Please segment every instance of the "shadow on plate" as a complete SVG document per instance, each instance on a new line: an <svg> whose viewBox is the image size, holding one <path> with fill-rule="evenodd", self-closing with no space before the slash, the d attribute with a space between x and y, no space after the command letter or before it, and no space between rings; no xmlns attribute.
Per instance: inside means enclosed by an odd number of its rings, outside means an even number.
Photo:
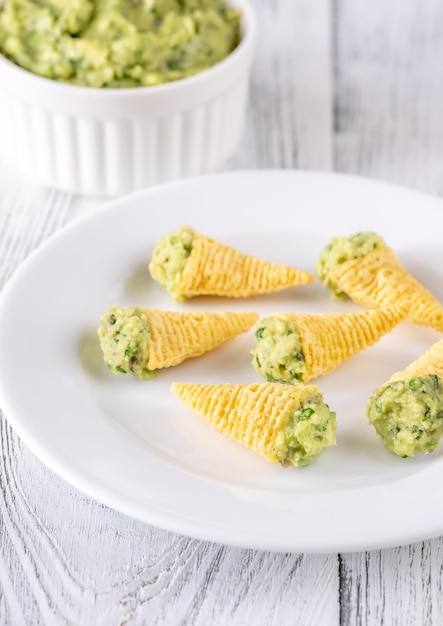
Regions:
<svg viewBox="0 0 443 626"><path fill-rule="evenodd" d="M87 374L95 379L104 380L108 372L107 367L104 361L99 342L97 332L86 331L80 335L78 343L78 351L81 365Z"/></svg>

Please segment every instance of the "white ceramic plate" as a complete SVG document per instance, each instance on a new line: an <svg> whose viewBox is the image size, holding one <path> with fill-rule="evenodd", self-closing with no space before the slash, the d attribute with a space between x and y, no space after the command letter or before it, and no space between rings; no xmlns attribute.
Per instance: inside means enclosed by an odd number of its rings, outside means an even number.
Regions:
<svg viewBox="0 0 443 626"><path fill-rule="evenodd" d="M314 272L317 255L332 236L376 229L396 251L403 264L443 302L443 203L434 198L389 185L346 176L284 171L227 173L159 187L115 201L63 230L39 248L17 271L0 296L0 404L8 420L28 447L57 474L94 498L126 514L155 525L201 539L250 548L300 552L332 552L379 548L426 539L443 533L443 459L441 449L430 455L404 460L386 451L364 414L367 397L395 371L404 367L440 337L435 331L404 322L375 345L315 382L338 418L337 446L329 449L310 467L285 469L270 463L215 431L169 392L171 381L252 382L259 380L249 361L254 339L252 331L201 357L162 372L155 380L145 381L112 375L103 363L96 335L101 314L112 304L151 306L161 308L256 310L261 316L278 311L320 312L354 310L357 305L333 302L319 281L278 294L236 301L202 298L178 306L148 275L147 260L156 239L184 224L252 254Z"/></svg>

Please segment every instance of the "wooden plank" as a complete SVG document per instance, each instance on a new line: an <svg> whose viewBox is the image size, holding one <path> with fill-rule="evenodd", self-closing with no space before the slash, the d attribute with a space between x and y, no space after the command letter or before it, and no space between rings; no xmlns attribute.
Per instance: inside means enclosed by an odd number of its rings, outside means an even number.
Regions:
<svg viewBox="0 0 443 626"><path fill-rule="evenodd" d="M384 624L403 626L420 624L427 625L440 624L443 615L442 590L443 542L439 539L393 549L346 555L342 555L340 571L341 577L341 586L343 597L340 622L341 626L354 626L362 624Z"/></svg>
<svg viewBox="0 0 443 626"><path fill-rule="evenodd" d="M254 0L257 11L259 32L250 93L250 104L243 140L232 160L227 164L227 168L293 168L327 170L332 169L332 154L333 100L332 85L331 0L298 0L289 2L270 0Z"/></svg>
<svg viewBox="0 0 443 626"><path fill-rule="evenodd" d="M379 0L369 3L362 0L338 0L336 19L336 70L335 155L336 169L390 181L439 195L443 194L443 127L441 121L443 106L443 74L439 69L438 61L443 55L443 5L436 0L393 0L389 2Z"/></svg>

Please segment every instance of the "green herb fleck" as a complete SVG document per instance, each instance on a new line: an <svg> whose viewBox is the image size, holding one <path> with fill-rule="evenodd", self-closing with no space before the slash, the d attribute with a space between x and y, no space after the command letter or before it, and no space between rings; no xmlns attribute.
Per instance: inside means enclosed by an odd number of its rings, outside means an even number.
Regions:
<svg viewBox="0 0 443 626"><path fill-rule="evenodd" d="M309 418L310 417L311 417L314 412L313 408L307 407L300 413L299 418L300 420L304 420Z"/></svg>

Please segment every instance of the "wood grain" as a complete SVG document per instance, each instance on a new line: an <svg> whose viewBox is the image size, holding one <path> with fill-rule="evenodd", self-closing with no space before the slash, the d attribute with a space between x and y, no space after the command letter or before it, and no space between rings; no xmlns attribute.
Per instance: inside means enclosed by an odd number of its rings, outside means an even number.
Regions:
<svg viewBox="0 0 443 626"><path fill-rule="evenodd" d="M324 170L332 170L333 144L332 138L333 120L331 10L331 0L290 0L254 0L257 11L259 33L250 91L250 104L243 139L234 156L225 169L268 168L292 168Z"/></svg>
<svg viewBox="0 0 443 626"><path fill-rule="evenodd" d="M441 623L443 614L442 597L442 579L443 545L441 539L434 540L388 550L343 555L340 557L341 591L342 595L340 624L344 626L371 624L435 625Z"/></svg>
<svg viewBox="0 0 443 626"><path fill-rule="evenodd" d="M439 195L443 194L443 128L441 117L443 102L443 73L438 70L438 60L443 56L443 5L435 0L394 0L387 2L376 0L369 5L363 0L337 0L335 16L335 91L336 97L335 120L335 169L390 181Z"/></svg>

